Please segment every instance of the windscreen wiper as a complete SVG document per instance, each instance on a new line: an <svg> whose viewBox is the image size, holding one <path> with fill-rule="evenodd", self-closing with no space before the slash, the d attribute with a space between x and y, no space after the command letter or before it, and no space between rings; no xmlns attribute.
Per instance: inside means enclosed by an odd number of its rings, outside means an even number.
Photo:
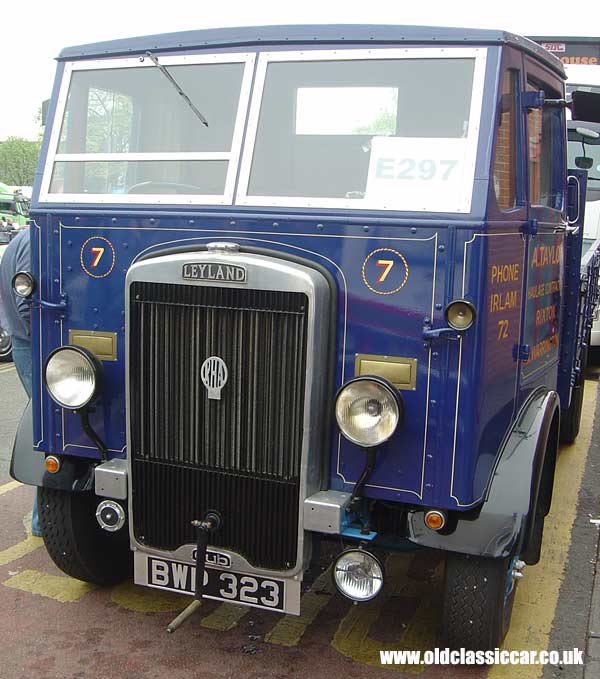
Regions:
<svg viewBox="0 0 600 679"><path fill-rule="evenodd" d="M158 59L151 51L146 51L146 56L148 56L163 75L167 78L194 113L206 127L210 126L207 120L192 102L188 96L169 72L163 65L159 63Z"/></svg>

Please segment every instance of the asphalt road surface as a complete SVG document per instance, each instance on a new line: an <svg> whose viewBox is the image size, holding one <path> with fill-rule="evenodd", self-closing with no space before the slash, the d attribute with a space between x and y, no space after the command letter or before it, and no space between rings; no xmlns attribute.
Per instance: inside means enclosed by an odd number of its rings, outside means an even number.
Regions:
<svg viewBox="0 0 600 679"><path fill-rule="evenodd" d="M50 679L189 677L247 679L312 677L327 679L355 679L401 676L518 679L583 677L584 667L499 666L485 667L404 666L382 667L379 649L427 650L439 644L443 562L427 550L391 556L386 565L388 577L385 592L369 604L354 606L333 591L325 563L311 576L303 596L302 617L293 617L206 601L196 616L172 636L165 633L166 624L191 601L186 597L145 589L128 582L105 590L65 577L51 562L40 539L28 535L33 489L9 480L8 469L12 438L26 399L12 364L0 364L0 601L0 638L2 642L0 676L7 679L40 676ZM504 648L534 650L585 649L593 577L599 532L594 520L600 515L600 429L595 429L597 378L594 374L587 383L582 429L576 444L561 449L553 507L547 520L541 564L527 568L518 588L511 627Z"/></svg>

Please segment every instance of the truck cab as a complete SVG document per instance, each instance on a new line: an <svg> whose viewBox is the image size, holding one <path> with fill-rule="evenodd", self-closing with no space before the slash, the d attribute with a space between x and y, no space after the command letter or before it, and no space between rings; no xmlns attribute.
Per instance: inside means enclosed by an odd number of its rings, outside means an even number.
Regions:
<svg viewBox="0 0 600 679"><path fill-rule="evenodd" d="M600 123L568 121L568 156L569 166L584 169L587 173L587 180L583 243L583 252L595 251L600 239ZM595 311L593 323L588 340L590 347L590 360L595 363L600 359L600 324L598 320L598 310Z"/></svg>
<svg viewBox="0 0 600 679"><path fill-rule="evenodd" d="M506 634L516 585L526 565L538 562L545 516L550 508L562 416L579 421L571 403L579 372L582 304L570 315L566 301L580 294L583 191L568 191L564 75L562 63L527 39L500 31L382 26L313 26L225 29L188 32L66 48L59 59L32 205L32 270L15 278L15 288L31 300L35 393L14 447L12 475L37 487L46 548L59 567L74 577L107 585L134 571L135 583L297 615L301 611L300 582L322 540L342 545L330 568L341 594L357 602L375 598L386 580L380 550L430 547L446 553L445 639L454 647L495 648Z"/></svg>

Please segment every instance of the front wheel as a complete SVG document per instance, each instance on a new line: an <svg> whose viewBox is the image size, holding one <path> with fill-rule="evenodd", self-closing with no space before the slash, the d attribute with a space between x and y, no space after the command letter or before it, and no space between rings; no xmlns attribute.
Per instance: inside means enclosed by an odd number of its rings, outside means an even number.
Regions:
<svg viewBox="0 0 600 679"><path fill-rule="evenodd" d="M487 650L499 647L509 628L517 581L512 574L516 559L495 559L461 554L449 553L447 556L444 598L443 631L446 644L453 649L464 648L471 650Z"/></svg>
<svg viewBox="0 0 600 679"><path fill-rule="evenodd" d="M77 493L40 487L38 491L38 502L40 522L46 548L54 563L66 574L77 579L100 585L116 584L131 575L132 569L132 559L126 527L113 534L107 532L100 527L95 517L96 508L101 499L89 492Z"/></svg>

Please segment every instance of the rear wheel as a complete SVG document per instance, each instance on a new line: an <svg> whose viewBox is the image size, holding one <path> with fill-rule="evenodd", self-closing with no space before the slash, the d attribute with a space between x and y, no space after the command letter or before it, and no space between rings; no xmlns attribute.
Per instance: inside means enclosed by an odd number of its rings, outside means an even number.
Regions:
<svg viewBox="0 0 600 679"><path fill-rule="evenodd" d="M485 650L497 648L503 640L509 627L517 580L512 576L514 565L517 560L509 558L496 559L460 554L449 553L447 556L444 599L443 632L446 644L452 648L464 648L472 650Z"/></svg>
<svg viewBox="0 0 600 679"><path fill-rule="evenodd" d="M100 499L91 492L77 493L45 488L38 488L38 502L40 522L46 548L54 563L66 574L77 579L101 585L115 584L130 576L132 569L132 559L127 532L125 528L113 534L101 529L95 517L95 512Z"/></svg>
<svg viewBox="0 0 600 679"><path fill-rule="evenodd" d="M585 379L585 371L588 359L588 349L586 348L583 352L581 359L581 370L576 382L572 389L571 402L567 410L562 413L560 427L560 442L569 444L574 442L579 433L584 395Z"/></svg>

